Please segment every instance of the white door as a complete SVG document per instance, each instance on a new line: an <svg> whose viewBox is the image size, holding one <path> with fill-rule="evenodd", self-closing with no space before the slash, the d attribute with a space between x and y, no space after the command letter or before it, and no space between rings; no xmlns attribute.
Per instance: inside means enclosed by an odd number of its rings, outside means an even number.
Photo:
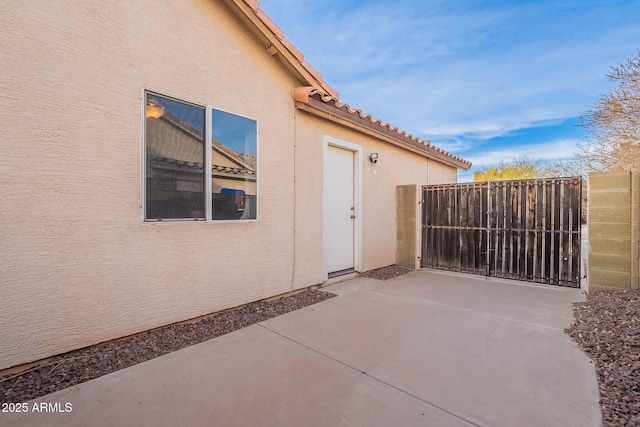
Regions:
<svg viewBox="0 0 640 427"><path fill-rule="evenodd" d="M326 238L324 251L327 270L330 273L354 268L354 230L355 218L354 189L354 152L329 145L327 148L325 176L325 215Z"/></svg>

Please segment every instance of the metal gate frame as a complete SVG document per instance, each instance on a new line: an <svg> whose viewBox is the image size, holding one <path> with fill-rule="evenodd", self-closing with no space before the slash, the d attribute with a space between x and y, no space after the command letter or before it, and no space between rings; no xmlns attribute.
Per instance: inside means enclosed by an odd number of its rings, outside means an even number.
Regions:
<svg viewBox="0 0 640 427"><path fill-rule="evenodd" d="M581 194L583 181L580 177L558 178L422 186L422 248L421 267L439 269L563 286L580 287Z"/></svg>

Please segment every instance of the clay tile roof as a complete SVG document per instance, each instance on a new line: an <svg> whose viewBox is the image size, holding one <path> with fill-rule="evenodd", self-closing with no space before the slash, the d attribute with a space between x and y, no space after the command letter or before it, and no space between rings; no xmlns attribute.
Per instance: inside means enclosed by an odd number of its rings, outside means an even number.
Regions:
<svg viewBox="0 0 640 427"><path fill-rule="evenodd" d="M284 36L284 31L267 15L259 8L255 13L267 26L281 41L285 39Z"/></svg>
<svg viewBox="0 0 640 427"><path fill-rule="evenodd" d="M347 104L339 102L338 98L328 95L313 87L301 87L294 90L293 97L296 102L306 105L314 109L346 121L391 139L399 145L416 152L420 152L428 157L437 158L460 169L467 170L471 167L471 162L464 159L435 146L429 141L421 139L398 128L362 112L358 109L354 109Z"/></svg>
<svg viewBox="0 0 640 427"><path fill-rule="evenodd" d="M324 81L322 75L316 70L304 59L304 55L284 36L284 31L260 9L260 3L256 0L226 0L228 1L243 4L250 9L244 13L257 18L277 40L274 52L286 53L287 62L298 67L306 72L308 77L316 80L308 83L315 86L295 88L293 95L294 99L299 103L305 104L330 114L391 139L399 145L432 158L437 158L458 168L466 170L471 167L471 163L435 146L430 143L395 127L357 109L351 108L348 104L340 103L338 99L338 93Z"/></svg>
<svg viewBox="0 0 640 427"><path fill-rule="evenodd" d="M256 0L235 0L233 1L243 2L248 6L253 13L268 29L277 39L281 43L283 48L292 55L295 61L308 73L316 80L320 90L321 89L327 94L338 97L338 92L323 80L322 75L304 60L304 55L284 36L284 32L269 16L260 9L260 3Z"/></svg>

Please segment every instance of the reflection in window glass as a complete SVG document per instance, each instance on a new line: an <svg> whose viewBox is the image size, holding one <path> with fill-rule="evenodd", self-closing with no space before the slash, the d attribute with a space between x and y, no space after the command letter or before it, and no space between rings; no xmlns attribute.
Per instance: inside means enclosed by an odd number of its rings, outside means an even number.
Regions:
<svg viewBox="0 0 640 427"><path fill-rule="evenodd" d="M146 182L145 193L145 220L179 219L205 219L204 159L205 127L205 108L150 93L147 93L145 103L146 107L145 144L145 178Z"/></svg>
<svg viewBox="0 0 640 427"><path fill-rule="evenodd" d="M232 114L212 109L212 205L213 219L221 220L244 219L256 219L257 133L257 125L255 121Z"/></svg>

